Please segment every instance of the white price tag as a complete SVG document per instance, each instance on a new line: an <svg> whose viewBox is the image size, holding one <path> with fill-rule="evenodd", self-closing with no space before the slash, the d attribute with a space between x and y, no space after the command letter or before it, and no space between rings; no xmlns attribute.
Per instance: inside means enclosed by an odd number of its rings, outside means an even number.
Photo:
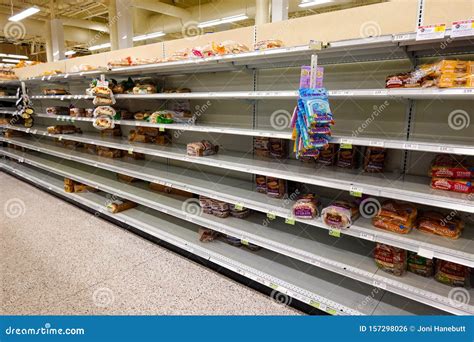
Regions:
<svg viewBox="0 0 474 342"><path fill-rule="evenodd" d="M387 288L387 284L386 283L374 280L373 282L373 286L381 289L385 289Z"/></svg>
<svg viewBox="0 0 474 342"><path fill-rule="evenodd" d="M44 81L46 77L44 76L42 76L41 80Z"/></svg>
<svg viewBox="0 0 474 342"><path fill-rule="evenodd" d="M30 128L27 128L26 131L26 133L30 133Z"/></svg>
<svg viewBox="0 0 474 342"><path fill-rule="evenodd" d="M50 76L52 75L48 76L47 80L51 80L52 76Z"/></svg>
<svg viewBox="0 0 474 342"><path fill-rule="evenodd" d="M425 258L429 259L433 259L434 255L434 251L423 248L420 247L418 251L418 255Z"/></svg>
<svg viewBox="0 0 474 342"><path fill-rule="evenodd" d="M362 197L363 191L364 190L360 187L355 186L351 185L349 191L351 196L358 197Z"/></svg>
<svg viewBox="0 0 474 342"><path fill-rule="evenodd" d="M408 143L404 143L403 146L404 149L413 150L417 150L419 149L419 145L417 144Z"/></svg>
<svg viewBox="0 0 474 342"><path fill-rule="evenodd" d="M468 94L473 94L474 92L474 88L466 88L468 89L463 89L463 93Z"/></svg>
<svg viewBox="0 0 474 342"><path fill-rule="evenodd" d="M323 311L326 311L327 309L327 305L322 303L319 303L319 309Z"/></svg>
<svg viewBox="0 0 474 342"><path fill-rule="evenodd" d="M380 90L375 90L373 91L373 95L380 96L384 96L388 95L388 90L384 89L378 89Z"/></svg>
<svg viewBox="0 0 474 342"><path fill-rule="evenodd" d="M440 146L439 149L441 152L452 152L455 150L451 147L443 146Z"/></svg>
<svg viewBox="0 0 474 342"><path fill-rule="evenodd" d="M64 76L65 79L69 77L69 75L67 72Z"/></svg>
<svg viewBox="0 0 474 342"><path fill-rule="evenodd" d="M384 147L384 142L382 141L370 141L369 144L369 146L376 147Z"/></svg>
<svg viewBox="0 0 474 342"><path fill-rule="evenodd" d="M410 34L396 34L398 35L393 35L393 41L402 41L409 40L410 38Z"/></svg>
<svg viewBox="0 0 474 342"><path fill-rule="evenodd" d="M454 38L457 37L473 36L474 34L474 20L463 20L465 21L461 21L453 22L451 28L451 32L450 36Z"/></svg>
<svg viewBox="0 0 474 342"><path fill-rule="evenodd" d="M372 234L362 232L362 233L359 234L359 237L366 240L373 241L375 240L375 236Z"/></svg>
<svg viewBox="0 0 474 342"><path fill-rule="evenodd" d="M416 39L417 41L422 40L443 39L445 35L446 31L446 24L437 24L433 25L419 26L417 30Z"/></svg>

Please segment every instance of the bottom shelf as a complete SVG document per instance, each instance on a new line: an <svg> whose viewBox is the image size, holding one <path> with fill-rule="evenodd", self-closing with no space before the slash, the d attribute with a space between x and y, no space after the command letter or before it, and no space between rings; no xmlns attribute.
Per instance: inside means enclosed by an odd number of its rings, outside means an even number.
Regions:
<svg viewBox="0 0 474 342"><path fill-rule="evenodd" d="M294 298L333 315L441 315L447 313L386 291L299 261L265 249L253 252L243 248L237 248L220 241L201 243L198 238L198 225L176 218L142 206L115 215L106 211L107 194L103 192L74 194L63 192L63 177L19 163L3 159L0 162L0 168L88 207L103 214L214 263L286 295L290 298Z"/></svg>

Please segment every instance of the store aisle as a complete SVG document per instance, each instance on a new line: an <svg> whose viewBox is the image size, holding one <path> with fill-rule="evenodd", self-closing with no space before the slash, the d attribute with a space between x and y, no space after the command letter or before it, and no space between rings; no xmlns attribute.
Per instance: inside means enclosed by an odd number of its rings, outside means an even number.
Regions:
<svg viewBox="0 0 474 342"><path fill-rule="evenodd" d="M118 315L247 314L295 315L300 313L269 298L129 232L94 216L78 208L4 173L0 173L0 314L13 315L21 314L84 315Z"/></svg>

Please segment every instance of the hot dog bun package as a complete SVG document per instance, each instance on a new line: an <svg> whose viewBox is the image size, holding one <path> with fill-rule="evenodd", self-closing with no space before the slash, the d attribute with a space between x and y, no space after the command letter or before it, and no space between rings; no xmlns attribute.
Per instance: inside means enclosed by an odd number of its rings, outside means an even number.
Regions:
<svg viewBox="0 0 474 342"><path fill-rule="evenodd" d="M457 239L461 234L464 227L464 222L458 218L450 214L446 215L439 212L431 211L427 211L421 213L418 218L416 228L420 231L453 239Z"/></svg>
<svg viewBox="0 0 474 342"><path fill-rule="evenodd" d="M401 276L406 272L407 266L407 254L406 250L391 246L385 244L377 243L374 252L374 257L376 265L382 270L397 276Z"/></svg>
<svg viewBox="0 0 474 342"><path fill-rule="evenodd" d="M373 217L372 222L375 227L401 234L408 234L414 226L417 215L417 209L412 204L399 202L392 200L386 200L382 205L377 215Z"/></svg>

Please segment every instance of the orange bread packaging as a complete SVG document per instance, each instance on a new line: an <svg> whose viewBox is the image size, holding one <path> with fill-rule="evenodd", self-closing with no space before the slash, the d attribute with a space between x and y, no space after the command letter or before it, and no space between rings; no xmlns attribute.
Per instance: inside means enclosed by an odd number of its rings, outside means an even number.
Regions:
<svg viewBox="0 0 474 342"><path fill-rule="evenodd" d="M422 213L418 219L416 228L421 231L453 239L459 238L464 227L464 223L459 219L450 215L444 215L441 213L433 211L428 211Z"/></svg>
<svg viewBox="0 0 474 342"><path fill-rule="evenodd" d="M382 205L377 215L373 217L372 222L375 227L401 234L408 234L414 226L417 215L417 209L412 204L399 202L392 200L387 200Z"/></svg>

